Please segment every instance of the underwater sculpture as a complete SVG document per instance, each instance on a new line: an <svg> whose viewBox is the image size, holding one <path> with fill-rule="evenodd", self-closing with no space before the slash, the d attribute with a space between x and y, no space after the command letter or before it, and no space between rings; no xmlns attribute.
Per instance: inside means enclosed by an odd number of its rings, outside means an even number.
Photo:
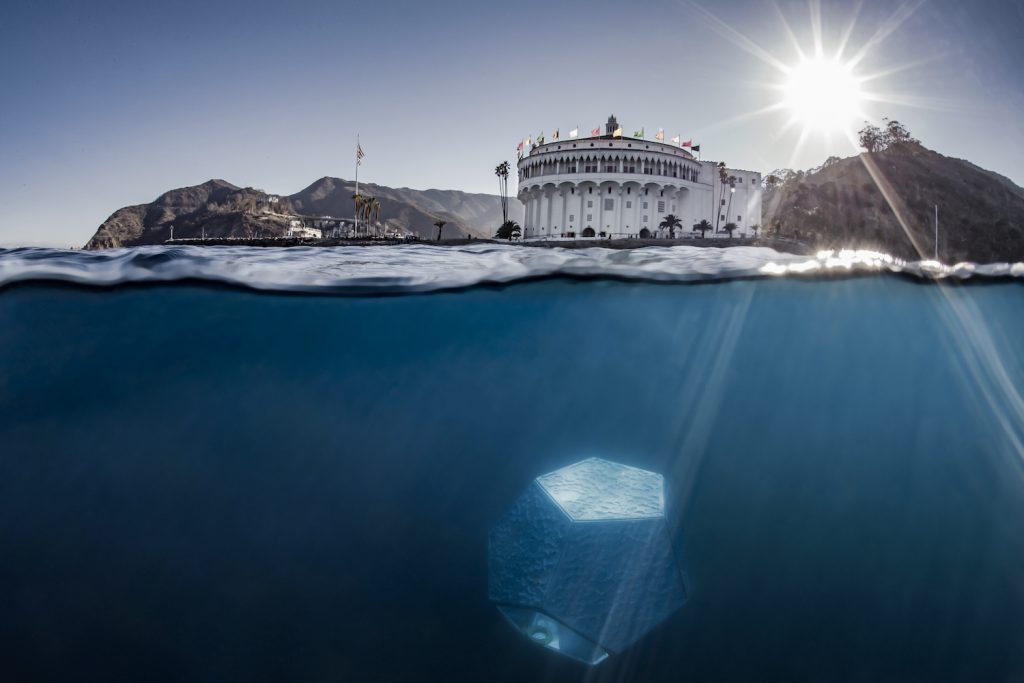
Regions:
<svg viewBox="0 0 1024 683"><path fill-rule="evenodd" d="M533 642L593 666L629 646L682 606L688 593L673 550L665 519L663 476L658 474L593 457L536 478L489 533L489 596L506 618Z"/></svg>

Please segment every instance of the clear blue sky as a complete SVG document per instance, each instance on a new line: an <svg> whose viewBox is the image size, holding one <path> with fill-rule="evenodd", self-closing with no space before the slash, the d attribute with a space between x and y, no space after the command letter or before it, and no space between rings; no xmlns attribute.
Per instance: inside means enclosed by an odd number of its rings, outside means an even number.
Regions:
<svg viewBox="0 0 1024 683"><path fill-rule="evenodd" d="M628 131L644 126L650 136L659 126L702 143L704 156L750 170L815 166L829 154L850 155L849 142L812 137L795 158L796 130L782 132L783 112L731 122L776 101L779 94L764 85L780 81L780 73L724 36L701 11L679 0L617 3L602 0L546 2L342 2L64 2L7 5L0 28L0 207L0 244L82 245L109 213L124 205L148 202L165 190L218 178L283 194L295 192L323 175L353 177L355 135L359 131L367 156L360 178L385 185L495 192L494 165L514 157L518 139L555 129L593 128L615 112ZM928 0L857 66L865 74L910 65L871 84L871 90L898 97L900 103L868 103L867 114L899 118L929 147L1024 181L1024 0ZM797 58L776 11L769 2L736 0L701 6L787 64ZM863 46L901 3L865 1L849 44ZM825 52L836 46L856 3L821 0ZM779 0L779 8L806 50L813 46L807 0Z"/></svg>

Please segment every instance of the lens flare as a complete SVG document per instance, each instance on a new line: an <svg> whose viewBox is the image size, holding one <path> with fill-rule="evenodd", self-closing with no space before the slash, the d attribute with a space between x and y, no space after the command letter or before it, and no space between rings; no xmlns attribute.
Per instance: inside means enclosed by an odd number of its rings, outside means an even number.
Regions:
<svg viewBox="0 0 1024 683"><path fill-rule="evenodd" d="M785 104L795 120L807 129L823 132L843 131L861 115L863 97L858 80L849 65L845 65L836 60L815 58L802 61L790 69L784 86Z"/></svg>
<svg viewBox="0 0 1024 683"><path fill-rule="evenodd" d="M925 0L904 0L859 49L851 44L863 2L857 3L844 29L830 34L825 28L821 0L808 0L812 44L803 46L780 7L773 2L783 33L796 57L796 62L787 62L704 7L696 0L682 0L709 29L779 72L782 77L779 81L763 81L760 86L780 94L779 98L770 105L720 121L713 125L724 126L781 112L786 113L786 121L779 132L780 136L791 129L798 132L788 165L793 165L806 142L814 136L821 136L829 146L835 138L844 146L849 143L849 151L858 152L860 147L855 130L871 117L866 110L868 104L894 104L935 108L935 103L903 93L896 95L878 90L879 82L893 75L931 61L933 56L907 64L888 64L884 70L871 73L865 71L865 62L871 53L894 34L899 28L922 4Z"/></svg>

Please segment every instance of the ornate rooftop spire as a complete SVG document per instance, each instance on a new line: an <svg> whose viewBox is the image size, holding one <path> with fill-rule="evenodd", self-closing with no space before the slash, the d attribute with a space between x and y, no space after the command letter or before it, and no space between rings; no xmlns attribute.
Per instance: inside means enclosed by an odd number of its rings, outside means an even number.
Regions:
<svg viewBox="0 0 1024 683"><path fill-rule="evenodd" d="M616 118L613 113L609 118L606 124L606 135L612 135L616 129L617 130L619 126Z"/></svg>

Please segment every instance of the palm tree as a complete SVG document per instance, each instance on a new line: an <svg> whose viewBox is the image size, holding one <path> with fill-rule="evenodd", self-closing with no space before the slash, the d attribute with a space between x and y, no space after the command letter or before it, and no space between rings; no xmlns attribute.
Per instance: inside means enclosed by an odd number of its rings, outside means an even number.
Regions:
<svg viewBox="0 0 1024 683"><path fill-rule="evenodd" d="M659 228L669 230L670 239L674 239L674 232L676 228L681 228L681 220L673 214L667 214L659 225Z"/></svg>
<svg viewBox="0 0 1024 683"><path fill-rule="evenodd" d="M728 173L726 167L725 162L719 162L718 167L718 172L720 183L722 187L721 200L716 207L715 233L719 232L719 223L721 215L720 208L724 203L724 199L725 187L728 181Z"/></svg>
<svg viewBox="0 0 1024 683"><path fill-rule="evenodd" d="M363 224L365 233L369 235L370 229L370 225L374 218L379 219L380 211L380 201L372 196L359 194L352 196L356 204L356 214Z"/></svg>
<svg viewBox="0 0 1024 683"><path fill-rule="evenodd" d="M698 223L693 226L692 230L697 231L698 229L701 233L701 238L704 239L706 230L712 230L714 226L707 220L703 219Z"/></svg>
<svg viewBox="0 0 1024 683"><path fill-rule="evenodd" d="M758 237L758 233L760 229L760 225L759 224L755 224L751 226L751 229L754 234L754 238L757 239Z"/></svg>
<svg viewBox="0 0 1024 683"><path fill-rule="evenodd" d="M355 206L355 214L357 222L362 215L365 209L366 197L359 193L357 193L352 196ZM358 225L357 227L357 234L358 232Z"/></svg>
<svg viewBox="0 0 1024 683"><path fill-rule="evenodd" d="M440 241L443 229L447 222L443 220L439 219L432 224L438 228L437 241Z"/></svg>
<svg viewBox="0 0 1024 683"><path fill-rule="evenodd" d="M498 239L505 239L511 241L516 233L520 233L521 232L519 224L513 220L508 220L499 228L495 236Z"/></svg>
<svg viewBox="0 0 1024 683"><path fill-rule="evenodd" d="M381 210L381 205L379 199L375 198L370 198L368 205L368 217L373 219L375 227L375 235L377 231L376 227L380 220Z"/></svg>
<svg viewBox="0 0 1024 683"><path fill-rule="evenodd" d="M723 231L727 232L730 239L732 239L734 230L738 229L738 225L733 222L727 222L723 227Z"/></svg>
<svg viewBox="0 0 1024 683"><path fill-rule="evenodd" d="M735 176L729 175L727 179L730 193L726 216L726 220L727 222L731 221L731 204L736 190L735 190L737 179ZM724 192L724 186L723 188L723 194Z"/></svg>
<svg viewBox="0 0 1024 683"><path fill-rule="evenodd" d="M503 224L508 223L508 196L507 189L510 170L510 165L508 161L504 161L495 168L495 173L499 181L499 192L501 201L503 220Z"/></svg>

